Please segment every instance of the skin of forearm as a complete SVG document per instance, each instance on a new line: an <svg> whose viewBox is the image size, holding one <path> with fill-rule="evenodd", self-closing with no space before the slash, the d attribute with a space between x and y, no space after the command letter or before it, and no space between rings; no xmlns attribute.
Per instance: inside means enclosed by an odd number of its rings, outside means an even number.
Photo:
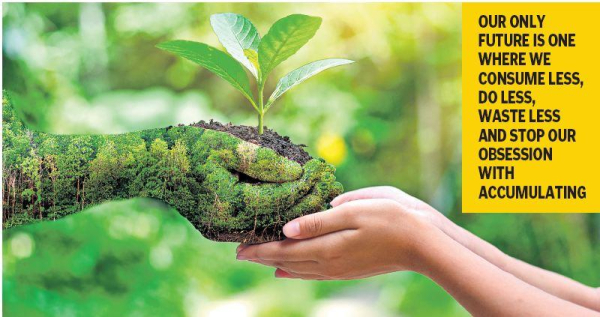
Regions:
<svg viewBox="0 0 600 317"><path fill-rule="evenodd" d="M596 311L600 311L600 290L587 286L553 272L545 270L509 256L491 244L445 218L444 224L441 227L444 232L453 239L482 258L506 272L511 274L525 282L542 290L560 298L591 309Z"/></svg>
<svg viewBox="0 0 600 317"><path fill-rule="evenodd" d="M473 316L600 316L598 313L545 292L525 282L485 260L442 232L433 230L421 242L423 251L420 255L422 264L417 271L427 276L443 287L467 309Z"/></svg>

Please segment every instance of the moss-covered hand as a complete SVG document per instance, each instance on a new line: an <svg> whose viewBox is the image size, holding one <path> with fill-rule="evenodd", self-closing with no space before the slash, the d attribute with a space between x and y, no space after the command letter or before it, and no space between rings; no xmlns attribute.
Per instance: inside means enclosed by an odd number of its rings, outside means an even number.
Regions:
<svg viewBox="0 0 600 317"><path fill-rule="evenodd" d="M244 141L227 133L190 126L182 126L148 130L115 135L54 135L29 130L19 119L5 95L3 101L3 169L3 219L5 228L41 220L56 219L105 201L135 197L149 197L159 199L173 206L205 236L213 240L252 243L280 240L283 236L281 229L285 223L301 215L323 210L329 201L342 191L341 184L335 181L334 168L321 160L313 159L303 165L279 155L273 150Z"/></svg>

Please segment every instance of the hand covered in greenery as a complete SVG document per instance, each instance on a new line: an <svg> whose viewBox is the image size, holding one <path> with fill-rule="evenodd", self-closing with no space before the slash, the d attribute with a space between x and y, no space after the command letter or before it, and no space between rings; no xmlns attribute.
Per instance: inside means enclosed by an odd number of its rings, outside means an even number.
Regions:
<svg viewBox="0 0 600 317"><path fill-rule="evenodd" d="M342 191L341 184L335 181L333 166L316 159L309 160L303 167L298 163L281 156L270 149L246 142L223 132L205 130L194 151L199 154L198 162L205 162L196 168L202 179L199 208L190 215L185 215L207 237L214 240L235 241L241 236L249 243L279 240L283 237L281 229L286 222L299 216L325 209L328 202ZM251 177L251 181L241 179Z"/></svg>
<svg viewBox="0 0 600 317"><path fill-rule="evenodd" d="M3 218L5 228L41 220L59 218L104 201L137 197L149 197L162 200L173 206L207 237L214 240L253 243L282 239L281 227L288 221L299 216L324 209L329 201L341 192L341 185L335 181L334 168L320 160L312 159L303 166L278 154L273 150L244 141L228 133L191 126L182 126L113 135L52 135L28 130L18 118L5 97L3 103L3 169Z"/></svg>

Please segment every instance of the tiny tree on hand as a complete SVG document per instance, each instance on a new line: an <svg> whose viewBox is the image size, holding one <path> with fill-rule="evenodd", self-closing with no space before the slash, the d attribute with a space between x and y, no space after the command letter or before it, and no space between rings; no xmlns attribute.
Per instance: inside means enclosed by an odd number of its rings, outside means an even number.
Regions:
<svg viewBox="0 0 600 317"><path fill-rule="evenodd" d="M324 70L337 66L354 62L346 59L324 59L307 64L289 73L280 79L271 95L265 102L264 97L264 91L265 83L270 73L274 68L294 54L312 38L320 26L322 18L298 14L290 15L279 20L273 24L267 34L261 39L259 34L254 25L242 15L229 13L211 15L211 24L221 43L230 55L203 43L179 40L169 41L157 45L157 47L185 58L207 69L227 81L247 98L258 114L258 128L259 134L263 133L263 119L265 114L279 97L294 86ZM257 96L256 100L250 86L250 82L242 65L250 71L257 83Z"/></svg>

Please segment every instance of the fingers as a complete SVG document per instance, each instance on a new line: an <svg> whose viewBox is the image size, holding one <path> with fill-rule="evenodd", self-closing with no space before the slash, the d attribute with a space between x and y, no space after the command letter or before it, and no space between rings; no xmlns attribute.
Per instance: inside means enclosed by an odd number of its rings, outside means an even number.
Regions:
<svg viewBox="0 0 600 317"><path fill-rule="evenodd" d="M255 215L277 215L277 221L282 224L294 218L287 211L292 206L297 206L298 202L303 200L306 195L313 189L321 173L314 173L306 172L300 180L277 184L275 183L254 184L244 183L238 183L234 186L243 192L243 198L245 209L250 210ZM305 209L308 208L312 211L318 210L322 205L315 205L319 202L313 202L310 206L302 205Z"/></svg>
<svg viewBox="0 0 600 317"><path fill-rule="evenodd" d="M302 261L311 260L318 242L310 241L311 240L300 242L288 239L286 240L266 243L255 245L247 245L244 247L240 248L236 258L239 260L283 261Z"/></svg>
<svg viewBox="0 0 600 317"><path fill-rule="evenodd" d="M237 232L246 232L246 237L238 241L259 242L278 240L282 238L281 229L285 223L299 216L322 210L326 207L326 202L342 191L341 184L335 182L333 167L319 160L311 160L305 164L303 176L298 180L282 183L254 183L240 182L237 175L231 173L219 159L212 156L207 159L205 163L197 168L199 174L203 175L203 180L201 185L203 194L200 203L200 214L201 232L209 238L216 238L209 235L210 230Z"/></svg>
<svg viewBox="0 0 600 317"><path fill-rule="evenodd" d="M185 215L188 219L192 218L205 236L218 240L220 236L214 237L208 232L213 231L234 236L244 236L238 240L255 243L282 239L281 228L287 222L296 217L324 209L331 198L342 192L342 185L335 181L335 168L321 160L313 159L302 166L277 154L272 150L243 141L226 133L212 130L205 130L200 139L194 146L194 152L198 156L197 160L205 163L195 167L195 171L201 179L200 190L199 211L189 215ZM244 181L234 170L238 171L261 182Z"/></svg>
<svg viewBox="0 0 600 317"><path fill-rule="evenodd" d="M356 200L367 199L379 198L386 199L396 199L401 191L393 187L389 186L379 186L377 187L372 187L364 188L344 193L338 196L329 203L334 207L335 207L347 202Z"/></svg>
<svg viewBox="0 0 600 317"><path fill-rule="evenodd" d="M308 214L321 211L327 208L327 203L334 197L342 192L343 188L340 183L335 181L333 174L324 174L322 178L313 188L308 195L305 196L301 199L288 210L285 212L286 216L286 221Z"/></svg>
<svg viewBox="0 0 600 317"><path fill-rule="evenodd" d="M308 261L280 261L258 260L251 260L253 262L264 265L282 269L289 273L296 274L316 274L319 270L319 266L318 262L310 260Z"/></svg>
<svg viewBox="0 0 600 317"><path fill-rule="evenodd" d="M242 146L238 147L238 154L243 158L242 161L248 160L250 164L244 164L239 167L238 171L239 171L259 180L263 181L280 183L292 181L300 178L303 172L302 166L298 163L280 155L268 148L262 147L255 148L255 154L248 157L244 158L247 152L244 150L240 152L240 149L251 148L256 145L246 142L242 142L247 144L251 144L251 146Z"/></svg>
<svg viewBox="0 0 600 317"><path fill-rule="evenodd" d="M398 203L388 199L365 199L337 206L329 210L315 213L300 217L289 222L283 227L283 232L288 238L297 239L303 239L312 238L343 230L349 230L358 229L360 225L360 217L366 217L364 214L375 209L373 203L379 204L384 202L388 202L400 206Z"/></svg>
<svg viewBox="0 0 600 317"><path fill-rule="evenodd" d="M291 274L281 269L277 268L274 273L274 276L277 278L293 278L295 277Z"/></svg>
<svg viewBox="0 0 600 317"><path fill-rule="evenodd" d="M343 213L341 208L337 208L340 211L336 212L336 208L330 210L307 215L293 220L284 225L283 230L286 237L296 239L304 239L311 238L338 231L352 229L356 229L359 225L355 222L355 218L350 215L354 210L346 208Z"/></svg>
<svg viewBox="0 0 600 317"><path fill-rule="evenodd" d="M330 280L330 278L329 278L315 274L301 274L289 272L279 268L277 268L274 274L276 278L289 278L293 279L314 280Z"/></svg>
<svg viewBox="0 0 600 317"><path fill-rule="evenodd" d="M305 166L305 172L300 180L278 184L270 183L258 184L239 183L235 186L241 188L244 198L245 208L253 211L253 214L277 214L278 218L277 221L282 224L298 216L321 210L325 205L325 203L332 195L340 192L341 184L335 182L335 178L333 174L333 167L318 160L311 160Z"/></svg>
<svg viewBox="0 0 600 317"><path fill-rule="evenodd" d="M227 133L213 130L206 130L202 135L202 141L207 144L212 156L218 159L225 168L238 171L260 181L278 183L287 182L299 179L303 173L303 167L298 163L282 156L270 149L242 140Z"/></svg>

